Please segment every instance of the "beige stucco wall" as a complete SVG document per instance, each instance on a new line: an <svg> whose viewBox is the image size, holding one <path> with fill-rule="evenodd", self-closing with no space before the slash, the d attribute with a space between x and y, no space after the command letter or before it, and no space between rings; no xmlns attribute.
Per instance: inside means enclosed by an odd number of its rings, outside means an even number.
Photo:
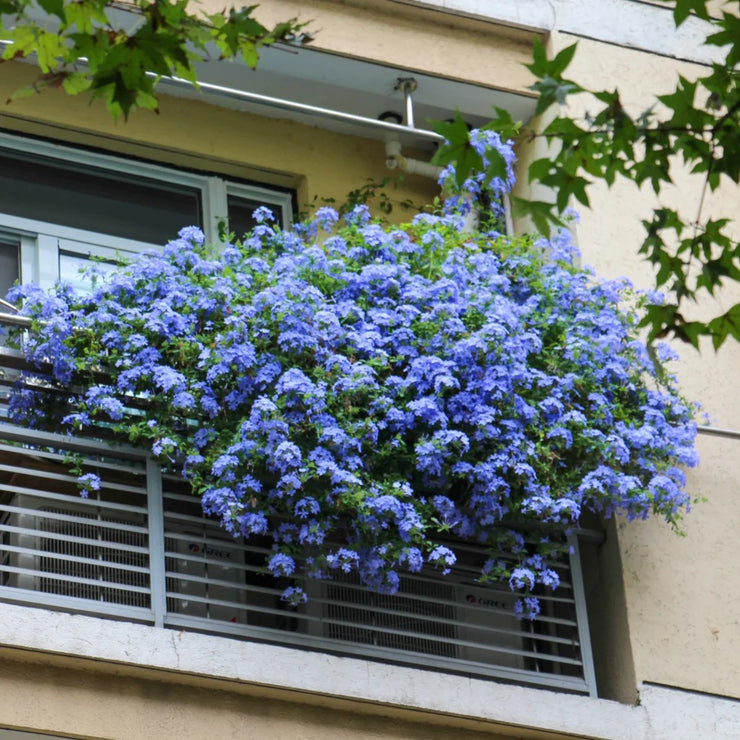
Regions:
<svg viewBox="0 0 740 740"><path fill-rule="evenodd" d="M312 47L357 58L384 62L389 65L517 92L524 91L531 82L530 74L523 66L530 58L531 34L472 19L416 8L385 0L272 0L259 6L255 15L267 25L292 17L308 24L307 29L316 33ZM204 0L201 6L205 9L221 9L218 0Z"/></svg>
<svg viewBox="0 0 740 740"><path fill-rule="evenodd" d="M186 740L190 739L247 740L369 740L446 740L452 735L461 740L484 738L499 740L504 737L494 732L468 730L454 720L415 720L413 712L378 713L372 707L320 700L302 695L193 678L178 683L164 676L114 666L86 665L80 661L57 659L46 656L17 656L6 652L2 656L0 675L0 726L11 729L30 730L75 738L115 740Z"/></svg>

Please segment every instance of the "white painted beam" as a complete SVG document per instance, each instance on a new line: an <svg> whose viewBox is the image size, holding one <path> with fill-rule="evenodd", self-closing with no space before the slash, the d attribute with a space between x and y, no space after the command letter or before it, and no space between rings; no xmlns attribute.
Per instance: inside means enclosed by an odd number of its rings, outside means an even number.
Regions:
<svg viewBox="0 0 740 740"><path fill-rule="evenodd" d="M555 9L551 0L491 0L394 0L392 1L409 5L426 7L456 15L461 15L494 22L513 27L538 33L545 33L554 29L556 21Z"/></svg>

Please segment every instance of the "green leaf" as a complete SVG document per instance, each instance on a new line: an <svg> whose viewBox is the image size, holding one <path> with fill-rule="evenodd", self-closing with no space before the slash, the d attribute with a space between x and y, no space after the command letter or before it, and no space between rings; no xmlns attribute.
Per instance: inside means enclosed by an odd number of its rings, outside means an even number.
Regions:
<svg viewBox="0 0 740 740"><path fill-rule="evenodd" d="M64 3L65 22L69 26L74 25L80 33L92 35L95 22L99 25L107 25L107 19L104 12L99 8L88 3L76 2Z"/></svg>
<svg viewBox="0 0 740 740"><path fill-rule="evenodd" d="M680 339L691 344L695 349L699 349L699 338L707 333L705 324L695 321L693 322L684 322L675 328L674 329L674 334Z"/></svg>
<svg viewBox="0 0 740 740"><path fill-rule="evenodd" d="M493 148L488 150L487 155L489 162L489 164L486 170L486 182L489 182L495 178L499 178L505 182L507 179L507 164L503 155L497 150Z"/></svg>
<svg viewBox="0 0 740 740"><path fill-rule="evenodd" d="M14 100L22 98L31 96L37 93L37 89L33 86L23 86L15 90L6 101L8 104Z"/></svg>
<svg viewBox="0 0 740 740"><path fill-rule="evenodd" d="M542 182L550 173L553 166L552 158L543 158L533 161L528 168L528 180L530 183L535 182Z"/></svg>
<svg viewBox="0 0 740 740"><path fill-rule="evenodd" d="M482 171L483 163L481 156L471 145L468 126L458 110L454 118L451 122L443 121L432 122L433 129L448 141L437 150L431 162L442 167L454 162L456 170L456 184L461 187L469 175L475 170Z"/></svg>
<svg viewBox="0 0 740 740"><path fill-rule="evenodd" d="M533 48L532 52L533 56L533 60L531 64L525 65L532 73L535 76L540 78L545 76L547 72L547 58L546 51L544 46L538 37L535 37L533 43Z"/></svg>
<svg viewBox="0 0 740 740"><path fill-rule="evenodd" d="M551 232L551 225L562 225L562 221L553 214L553 204L541 201L532 201L516 196L512 196L513 215L516 217L527 217L531 219L537 231L544 236L549 236Z"/></svg>
<svg viewBox="0 0 740 740"><path fill-rule="evenodd" d="M242 58L249 67L253 69L257 67L259 56L256 45L250 41L246 41L239 45L240 54Z"/></svg>
<svg viewBox="0 0 740 740"><path fill-rule="evenodd" d="M582 90L579 86L571 82L558 80L546 75L541 81L533 84L530 88L540 94L536 107L535 114L540 115L546 111L553 103L564 104L568 95Z"/></svg>
<svg viewBox="0 0 740 740"><path fill-rule="evenodd" d="M47 73L59 67L59 59L65 55L66 47L61 37L55 34L43 32L36 38L36 52L38 64L43 72Z"/></svg>
<svg viewBox="0 0 740 740"><path fill-rule="evenodd" d="M64 0L36 0L41 8L48 13L57 17L62 20L65 20Z"/></svg>
<svg viewBox="0 0 740 740"><path fill-rule="evenodd" d="M711 335L714 348L716 351L723 343L730 336L740 342L740 304L736 304L724 314L717 317L708 323L708 330Z"/></svg>
<svg viewBox="0 0 740 740"><path fill-rule="evenodd" d="M560 78L573 59L577 46L577 42L560 51L548 65L548 74L553 77Z"/></svg>
<svg viewBox="0 0 740 740"><path fill-rule="evenodd" d="M495 117L481 128L485 130L492 130L498 132L503 140L512 139L518 136L521 130L522 122L513 119L509 111L499 107L494 106Z"/></svg>
<svg viewBox="0 0 740 740"><path fill-rule="evenodd" d="M136 106L142 108L158 112L158 100L155 95L143 90L139 90L135 102Z"/></svg>
<svg viewBox="0 0 740 740"><path fill-rule="evenodd" d="M709 15L707 9L707 0L676 0L676 5L674 11L674 22L678 28L688 17L692 12L702 19L709 20Z"/></svg>
<svg viewBox="0 0 740 740"><path fill-rule="evenodd" d="M582 204L587 207L591 206L586 190L586 186L590 183L584 178L579 178L574 179L571 187L571 191L574 197Z"/></svg>
<svg viewBox="0 0 740 740"><path fill-rule="evenodd" d="M11 29L5 30L4 35L6 39L12 42L6 46L3 52L3 59L11 59L30 56L34 53L37 40L37 30L31 27L21 25Z"/></svg>
<svg viewBox="0 0 740 740"><path fill-rule="evenodd" d="M89 89L91 84L91 81L88 75L80 72L73 72L66 75L62 83L64 91L71 95L76 95Z"/></svg>
<svg viewBox="0 0 740 740"><path fill-rule="evenodd" d="M552 60L548 61L546 57L546 51L539 39L535 39L533 46L533 62L526 66L538 80L530 88L540 94L537 104L536 111L537 115L541 114L555 102L562 104L570 93L582 91L581 87L573 82L562 78L563 73L572 60L576 50L576 43L560 51Z"/></svg>

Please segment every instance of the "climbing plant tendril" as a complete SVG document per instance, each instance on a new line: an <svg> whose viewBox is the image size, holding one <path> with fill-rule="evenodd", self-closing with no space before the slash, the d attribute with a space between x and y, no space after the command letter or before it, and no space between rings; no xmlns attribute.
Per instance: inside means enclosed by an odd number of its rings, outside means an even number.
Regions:
<svg viewBox="0 0 740 740"><path fill-rule="evenodd" d="M450 199L446 213L417 216L411 224L388 228L372 221L365 206L356 207L342 223L332 209L320 208L313 222L282 230L261 210L261 222L241 244L211 247L197 228L184 228L176 240L101 281L90 295L77 295L64 284L47 293L32 285L16 288L11 296L35 322L23 346L31 363L52 363L54 382L70 391L63 408L46 412L33 391L17 390L10 408L15 420L32 426L61 424L73 435L113 434L151 451L166 467L180 471L210 513L234 536L267 538L273 545L264 567L277 577L355 575L370 589L395 592L401 572L433 567L446 571L456 562L455 543L463 540L488 546L492 555L479 575L483 581L505 579L522 595L518 611L528 617L537 613L537 589L558 586L552 558L562 545L558 533L577 529L585 510L643 518L655 514L675 524L690 504L683 468L696 464L694 407L682 399L662 363L670 352L649 353L637 334L639 299L625 282L602 282L575 264L575 251L566 232L547 243L499 235L489 224L476 234L461 231L461 212L482 195L475 177L466 184L474 197ZM512 162L511 150L491 133L474 137L477 147L496 146ZM283 597L297 604L305 593L293 583ZM90 473L79 480L84 492L100 484ZM494 197L508 185L501 178L491 184Z"/></svg>

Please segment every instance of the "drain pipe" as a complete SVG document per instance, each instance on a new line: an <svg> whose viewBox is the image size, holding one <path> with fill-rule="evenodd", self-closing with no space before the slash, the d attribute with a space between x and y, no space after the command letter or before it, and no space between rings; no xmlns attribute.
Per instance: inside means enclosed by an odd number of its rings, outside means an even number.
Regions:
<svg viewBox="0 0 740 740"><path fill-rule="evenodd" d="M403 156L401 142L394 137L387 140L385 145L386 159L386 167L391 170L398 169L403 172L430 178L438 181L443 168L424 161ZM472 196L466 196L471 202L471 207L464 216L462 231L466 233L472 233L478 228L480 221L480 212L472 203Z"/></svg>
<svg viewBox="0 0 740 740"><path fill-rule="evenodd" d="M398 169L403 172L433 179L438 182L443 168L424 161L403 156L401 143L398 136L390 133L386 139L385 149L386 157L386 167L391 170ZM417 90L417 80L412 77L398 79L394 90L403 94L405 101L406 127L411 130L415 129L412 93ZM471 206L464 218L462 230L468 234L476 230L480 222L480 212L473 206L471 198ZM401 117L391 111L381 115L381 120L387 120L393 117L400 125Z"/></svg>
<svg viewBox="0 0 740 740"><path fill-rule="evenodd" d="M418 159L404 157L402 153L402 146L400 140L395 137L391 137L385 142L386 164L387 169L398 169L404 172L430 178L437 180L442 171L441 167L432 164Z"/></svg>

